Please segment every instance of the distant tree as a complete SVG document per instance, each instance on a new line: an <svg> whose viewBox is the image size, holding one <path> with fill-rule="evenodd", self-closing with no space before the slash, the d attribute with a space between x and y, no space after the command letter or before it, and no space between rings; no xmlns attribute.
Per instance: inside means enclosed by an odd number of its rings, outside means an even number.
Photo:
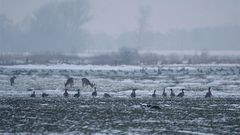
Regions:
<svg viewBox="0 0 240 135"><path fill-rule="evenodd" d="M13 32L13 26L11 21L4 15L0 15L0 46L1 50L0 51L7 51L5 50L10 51L8 50L11 46L11 42L13 39L12 40Z"/></svg>
<svg viewBox="0 0 240 135"><path fill-rule="evenodd" d="M128 64L126 65L133 64L138 64L139 62L139 54L137 50L138 49L129 48L125 47L121 47L123 48L120 48L118 52L120 61L121 61L121 64Z"/></svg>
<svg viewBox="0 0 240 135"><path fill-rule="evenodd" d="M82 48L85 42L85 31L81 29L81 26L89 20L89 16L88 12L89 10L89 6L86 0L70 0L72 1L67 1L51 3L43 7L35 13L33 18L31 22L30 32L27 38L31 38L32 43L29 43L29 48L36 43L39 46L36 51L43 49L43 51L47 50L58 51L71 51L72 48L78 49ZM35 45L34 48L37 46Z"/></svg>
<svg viewBox="0 0 240 135"><path fill-rule="evenodd" d="M208 63L209 61L209 52L206 50L202 50L200 56L200 62L203 63Z"/></svg>
<svg viewBox="0 0 240 135"><path fill-rule="evenodd" d="M146 53L148 54L143 54L141 57L141 61L143 64L150 65L157 65L159 60L157 54L151 53Z"/></svg>
<svg viewBox="0 0 240 135"><path fill-rule="evenodd" d="M150 16L150 8L146 6L142 6L144 7L140 7L139 13L140 13L138 20L137 36L137 40L136 42L138 47L141 47L146 45L146 43L145 39L148 25L148 21Z"/></svg>
<svg viewBox="0 0 240 135"><path fill-rule="evenodd" d="M3 39L4 34L6 34L11 26L10 25L11 23L9 19L4 15L0 15L0 39Z"/></svg>

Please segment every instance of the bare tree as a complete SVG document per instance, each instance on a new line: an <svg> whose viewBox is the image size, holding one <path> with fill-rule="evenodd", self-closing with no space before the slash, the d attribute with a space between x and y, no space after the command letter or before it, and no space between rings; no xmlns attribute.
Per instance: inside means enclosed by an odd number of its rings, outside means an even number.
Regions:
<svg viewBox="0 0 240 135"><path fill-rule="evenodd" d="M13 25L12 21L8 19L5 15L1 15L0 13L0 52L8 51L12 49L13 45L14 43L15 45L15 40L16 36L18 33L18 29Z"/></svg>
<svg viewBox="0 0 240 135"><path fill-rule="evenodd" d="M139 54L137 49L131 48L124 47L120 48L118 52L119 54L119 58L121 62L121 64L125 64L129 65L130 64L134 64L134 65L139 63Z"/></svg>
<svg viewBox="0 0 240 135"><path fill-rule="evenodd" d="M84 24L89 20L89 6L87 0L74 0L70 1L66 1L54 3L51 3L43 7L38 11L34 14L34 18L32 19L30 31L28 36L32 41L29 46L32 47L33 44L37 44L33 47L40 50L34 50L36 51L41 51L40 49L44 48L43 52L44 50L60 51L71 51L73 47L76 50L80 48L84 45L85 34L81 27Z"/></svg>
<svg viewBox="0 0 240 135"><path fill-rule="evenodd" d="M148 21L150 16L151 11L150 13L150 8L147 6L142 6L144 7L140 7L139 13L140 13L138 20L137 36L137 42L136 40L137 46L141 47L146 45L146 43L145 39L148 25Z"/></svg>

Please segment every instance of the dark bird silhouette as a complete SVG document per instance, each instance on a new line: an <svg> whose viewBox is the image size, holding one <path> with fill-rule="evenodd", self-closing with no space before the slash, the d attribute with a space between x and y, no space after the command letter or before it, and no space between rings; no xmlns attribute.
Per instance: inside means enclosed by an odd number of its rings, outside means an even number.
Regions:
<svg viewBox="0 0 240 135"><path fill-rule="evenodd" d="M69 95L67 91L68 89L65 88L65 91L63 95L64 97L68 97Z"/></svg>
<svg viewBox="0 0 240 135"><path fill-rule="evenodd" d="M80 89L78 89L78 91L75 95L74 93L74 97L79 98L80 96Z"/></svg>
<svg viewBox="0 0 240 135"><path fill-rule="evenodd" d="M48 97L49 95L45 93L42 93L42 97Z"/></svg>
<svg viewBox="0 0 240 135"><path fill-rule="evenodd" d="M131 97L134 98L136 97L136 92L135 94L136 89L132 89Z"/></svg>
<svg viewBox="0 0 240 135"><path fill-rule="evenodd" d="M10 83L12 87L15 82L16 76L14 76L10 78Z"/></svg>
<svg viewBox="0 0 240 135"><path fill-rule="evenodd" d="M167 93L165 91L165 87L162 94L163 97L167 97Z"/></svg>
<svg viewBox="0 0 240 135"><path fill-rule="evenodd" d="M160 110L161 108L159 106L147 104L149 105L146 106L152 109L156 109Z"/></svg>
<svg viewBox="0 0 240 135"><path fill-rule="evenodd" d="M212 95L211 91L211 87L209 87L208 91L205 96L205 98L210 98Z"/></svg>
<svg viewBox="0 0 240 135"><path fill-rule="evenodd" d="M110 94L106 93L104 93L104 98L110 98L112 96Z"/></svg>
<svg viewBox="0 0 240 135"><path fill-rule="evenodd" d="M32 97L36 97L35 91L33 91L33 93L29 96Z"/></svg>
<svg viewBox="0 0 240 135"><path fill-rule="evenodd" d="M152 96L154 99L156 96L156 90L154 90L154 94L153 92Z"/></svg>
<svg viewBox="0 0 240 135"><path fill-rule="evenodd" d="M95 88L94 86L94 92L92 92L92 96L95 97L97 96L96 86Z"/></svg>
<svg viewBox="0 0 240 135"><path fill-rule="evenodd" d="M184 89L182 89L182 93L181 91L177 96L178 97L183 97L184 95Z"/></svg>
<svg viewBox="0 0 240 135"><path fill-rule="evenodd" d="M175 94L171 88L170 90L171 92L170 97L175 97Z"/></svg>

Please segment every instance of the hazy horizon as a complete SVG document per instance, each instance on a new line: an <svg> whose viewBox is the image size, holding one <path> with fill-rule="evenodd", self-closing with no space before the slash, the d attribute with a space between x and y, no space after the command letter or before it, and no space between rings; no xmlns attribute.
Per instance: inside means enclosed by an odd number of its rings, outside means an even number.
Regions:
<svg viewBox="0 0 240 135"><path fill-rule="evenodd" d="M79 51L87 49L100 50L113 50L125 46L135 48L142 50L150 49L169 50L240 50L240 19L239 15L240 11L240 1L236 0L203 0L199 1L189 0L176 1L158 0L105 0L104 2L97 0L80 0L76 2L75 0L38 0L34 1L30 0L0 0L0 33L0 41L1 51L54 51ZM68 3L68 7L60 5L63 2ZM61 15L62 19L58 20L59 18ZM81 20L77 20L78 16Z"/></svg>

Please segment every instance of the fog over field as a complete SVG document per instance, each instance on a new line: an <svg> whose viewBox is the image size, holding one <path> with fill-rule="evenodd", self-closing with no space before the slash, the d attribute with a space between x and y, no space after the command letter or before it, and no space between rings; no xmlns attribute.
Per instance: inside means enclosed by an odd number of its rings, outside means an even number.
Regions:
<svg viewBox="0 0 240 135"><path fill-rule="evenodd" d="M0 0L0 42L1 52L81 52L87 50L116 50L122 46L136 48L140 50L184 50L240 50L240 20L239 16L240 10L240 2L237 0L205 0L197 1L187 0L177 1L155 0L123 0L119 1L115 0L107 0L103 1L95 0L39 0L35 1L25 0Z"/></svg>
<svg viewBox="0 0 240 135"><path fill-rule="evenodd" d="M240 131L240 18L240 0L0 0L0 134L53 134L73 135L77 134L110 135L114 134L118 135L133 134L145 135L150 134L171 134L188 135L223 134L238 135Z"/></svg>

